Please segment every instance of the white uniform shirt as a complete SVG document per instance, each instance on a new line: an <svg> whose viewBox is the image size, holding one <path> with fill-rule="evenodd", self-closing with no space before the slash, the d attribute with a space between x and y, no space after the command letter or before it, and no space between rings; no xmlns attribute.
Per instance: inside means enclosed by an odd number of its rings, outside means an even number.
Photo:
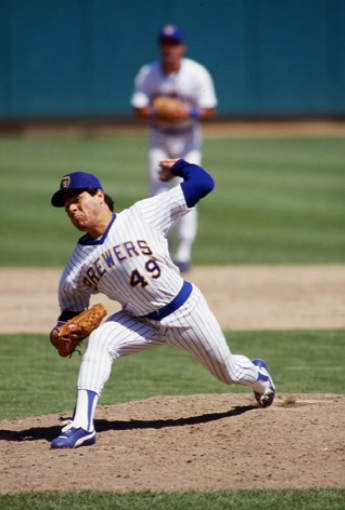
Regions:
<svg viewBox="0 0 345 510"><path fill-rule="evenodd" d="M181 216L189 211L181 187L177 186L162 195L140 201L128 209L114 215L106 232L98 240L88 241L86 236L80 239L66 265L59 284L59 303L62 311L79 311L89 306L90 294L104 293L108 298L118 301L126 311L135 316L145 315L164 306L172 300L181 289L183 280L170 258L166 234Z"/></svg>
<svg viewBox="0 0 345 510"><path fill-rule="evenodd" d="M143 66L140 70L135 80L135 89L131 101L131 105L135 108L142 108L150 105L153 99L158 95L164 95L180 99L187 105L192 107L215 108L217 104L216 96L213 81L211 76L205 67L193 60L186 58L182 58L180 68L176 73L165 75L162 69L161 62L157 61L151 64ZM198 120L190 118L179 123L174 123L174 126L183 128L194 125ZM165 126L170 124L160 122L154 121L158 126Z"/></svg>

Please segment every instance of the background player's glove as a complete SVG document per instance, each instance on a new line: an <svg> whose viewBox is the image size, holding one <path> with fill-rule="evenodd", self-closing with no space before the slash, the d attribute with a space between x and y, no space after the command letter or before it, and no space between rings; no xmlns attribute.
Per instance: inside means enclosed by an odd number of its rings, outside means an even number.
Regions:
<svg viewBox="0 0 345 510"><path fill-rule="evenodd" d="M158 120L169 122L175 122L179 121L188 117L189 113L188 108L178 99L165 96L158 96L152 101L152 106L155 112L155 115Z"/></svg>
<svg viewBox="0 0 345 510"><path fill-rule="evenodd" d="M51 342L59 352L60 356L64 357L71 356L81 342L83 340L87 337L99 326L107 311L102 304L95 304L90 308L85 310L66 322L56 326L50 333L50 338Z"/></svg>

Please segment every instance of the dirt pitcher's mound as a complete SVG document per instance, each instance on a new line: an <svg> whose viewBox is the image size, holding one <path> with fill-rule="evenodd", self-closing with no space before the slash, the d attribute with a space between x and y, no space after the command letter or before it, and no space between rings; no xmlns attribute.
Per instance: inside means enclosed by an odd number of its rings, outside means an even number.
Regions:
<svg viewBox="0 0 345 510"><path fill-rule="evenodd" d="M51 450L48 443L60 432L57 415L52 415L1 422L0 443L1 473L0 492L27 491L96 489L114 491L151 491L208 490L248 488L260 489L344 487L345 451L342 423L345 412L345 395L278 395L273 405L266 409L256 408L254 399L250 393L216 395L212 394L179 397L161 396L131 403L100 407L96 413L97 445L70 450Z"/></svg>

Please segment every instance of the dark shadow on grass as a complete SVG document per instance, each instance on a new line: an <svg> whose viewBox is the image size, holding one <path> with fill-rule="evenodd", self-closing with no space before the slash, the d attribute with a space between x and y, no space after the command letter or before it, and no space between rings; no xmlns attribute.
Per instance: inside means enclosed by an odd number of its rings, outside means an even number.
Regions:
<svg viewBox="0 0 345 510"><path fill-rule="evenodd" d="M121 431L125 430L148 429L159 429L173 427L180 427L206 423L219 420L225 418L235 417L258 407L250 404L249 406L238 406L226 412L207 414L185 418L154 420L109 421L102 419L95 419L95 427L97 432L103 432L111 430L116 430ZM49 442L60 434L61 430L61 426L54 426L50 427L36 427L20 431L0 430L0 441L8 441L17 442L45 440Z"/></svg>

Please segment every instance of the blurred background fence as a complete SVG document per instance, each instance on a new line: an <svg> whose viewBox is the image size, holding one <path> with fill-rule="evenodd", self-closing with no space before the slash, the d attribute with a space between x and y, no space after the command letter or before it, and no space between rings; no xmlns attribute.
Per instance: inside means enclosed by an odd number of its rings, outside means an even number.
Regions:
<svg viewBox="0 0 345 510"><path fill-rule="evenodd" d="M177 23L185 31L188 50L187 55L203 63L213 75L219 100L218 118L264 118L319 117L345 118L345 0L188 0L47 0L0 0L0 122L12 121L17 119L106 118L132 118L130 99L134 78L140 66L157 58L157 32L164 23Z"/></svg>

